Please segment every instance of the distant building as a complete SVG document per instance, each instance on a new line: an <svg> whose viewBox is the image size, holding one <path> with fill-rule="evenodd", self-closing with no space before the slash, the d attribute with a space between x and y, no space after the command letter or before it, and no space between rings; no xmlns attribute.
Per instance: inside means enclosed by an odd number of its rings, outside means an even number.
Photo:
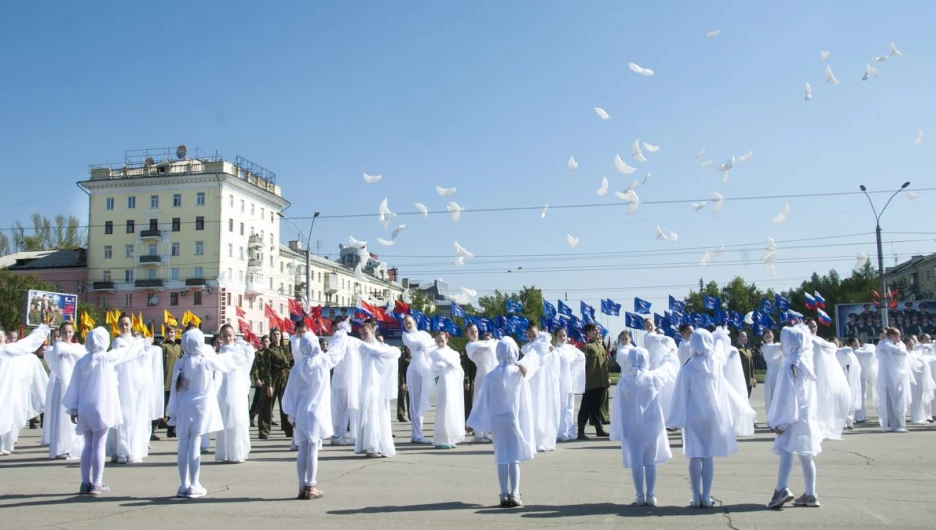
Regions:
<svg viewBox="0 0 936 530"><path fill-rule="evenodd" d="M908 260L892 267L885 267L885 279L889 289L899 288L899 300L936 300L936 252L925 256L921 255L913 256Z"/></svg>
<svg viewBox="0 0 936 530"><path fill-rule="evenodd" d="M37 275L43 282L47 283L52 291L78 295L78 300L82 302L91 302L91 297L87 291L88 271L86 249L81 248L34 252L23 252L1 257L0 268L5 268L16 274L23 275Z"/></svg>
<svg viewBox="0 0 936 530"><path fill-rule="evenodd" d="M435 309L435 313L445 316L451 316L451 304L453 299L449 293L448 287L446 283L440 279L429 281L420 281L404 280L404 286L411 290L420 292L428 297Z"/></svg>

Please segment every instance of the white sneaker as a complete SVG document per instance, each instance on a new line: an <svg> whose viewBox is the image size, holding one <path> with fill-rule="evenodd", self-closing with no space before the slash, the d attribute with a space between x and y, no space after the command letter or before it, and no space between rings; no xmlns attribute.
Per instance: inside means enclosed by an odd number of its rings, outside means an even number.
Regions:
<svg viewBox="0 0 936 530"><path fill-rule="evenodd" d="M910 432L906 429L904 428L900 428L893 430L893 432L900 433L906 433Z"/></svg>
<svg viewBox="0 0 936 530"><path fill-rule="evenodd" d="M194 485L187 490L187 497L192 498L198 498L203 497L207 495L207 490L203 487L199 485Z"/></svg>
<svg viewBox="0 0 936 530"><path fill-rule="evenodd" d="M11 451L3 450L1 451L0 452L0 456L6 456L12 454L12 452Z"/></svg>
<svg viewBox="0 0 936 530"><path fill-rule="evenodd" d="M644 506L646 503L644 496L640 495L636 495L635 502L634 504L637 506Z"/></svg>
<svg viewBox="0 0 936 530"><path fill-rule="evenodd" d="M181 498L183 498L187 496L187 492L188 490L189 489L184 486L180 486L177 491L176 497Z"/></svg>
<svg viewBox="0 0 936 530"><path fill-rule="evenodd" d="M118 464L127 464L129 459L125 456L117 456L114 462Z"/></svg>
<svg viewBox="0 0 936 530"><path fill-rule="evenodd" d="M657 504L657 500L655 496L653 495L648 495L646 499L646 505L655 507Z"/></svg>

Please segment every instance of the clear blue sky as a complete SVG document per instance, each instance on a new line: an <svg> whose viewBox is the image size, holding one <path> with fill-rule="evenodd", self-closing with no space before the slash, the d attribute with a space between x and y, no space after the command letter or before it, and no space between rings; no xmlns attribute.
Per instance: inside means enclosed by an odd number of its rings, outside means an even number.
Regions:
<svg viewBox="0 0 936 530"><path fill-rule="evenodd" d="M272 6L251 2L146 3L90 2L52 7L22 1L8 7L0 25L4 170L0 223L4 228L36 211L87 215L86 197L73 183L87 177L87 164L122 161L124 150L185 144L233 157L240 154L275 171L297 218L321 211L313 236L332 257L352 233L411 279L443 278L455 290L462 285L485 293L537 284L552 300L566 293L576 308L580 298L594 305L606 295L628 307L635 295L651 300L660 311L668 293L683 297L699 279L726 281L735 275L778 289L794 286L813 271L850 270L858 250L874 255L872 214L864 196L731 201L732 197L853 191L862 182L872 189L895 188L908 179L915 188L935 187L931 165L936 138L932 81L936 71L936 41L931 37L936 5L929 2L578 2L488 1L470 2L301 2ZM897 197L884 218L887 262L934 250L933 192L920 191L919 200ZM468 209L456 225L444 214L422 218L400 215L408 227L390 249L376 245L376 237L389 237L374 219L336 219L327 216L376 212L382 197L400 214L414 212L413 201L444 211L445 201L434 192L436 185L459 188L453 199ZM715 190L727 198L722 212L693 212L687 203L647 204L628 217L622 206L558 209L559 205L621 203L613 194L650 170L653 179L637 191L643 201L704 199ZM701 169L691 158L703 146L715 165L753 149L753 159L737 165L727 185L713 169ZM885 55L892 39L905 55L877 65L881 77L863 83L860 79L871 56ZM770 276L758 262L768 235L779 241L777 276ZM637 138L662 146L645 165L629 160L630 145ZM697 266L705 248L742 244L704 269ZM455 239L478 256L461 269L450 265ZM538 206L552 205L544 220L536 209L483 214L471 209ZM820 50L827 50L840 86L825 84ZM617 175L612 164L616 152L639 169L633 176ZM680 233L676 244L654 240L655 225ZM793 211L785 224L770 222L786 201ZM656 71L646 78L627 70L629 60ZM865 236L793 243L783 241L861 233ZM361 172L384 175L376 186L363 183ZM595 195L603 175L612 189L604 198ZM574 251L564 242L567 232L582 239ZM813 101L802 101L805 82L813 84ZM602 122L591 108L606 108L612 119ZM918 128L930 134L919 147L913 144ZM598 254L648 250L640 257ZM570 155L580 163L573 173L565 167Z"/></svg>

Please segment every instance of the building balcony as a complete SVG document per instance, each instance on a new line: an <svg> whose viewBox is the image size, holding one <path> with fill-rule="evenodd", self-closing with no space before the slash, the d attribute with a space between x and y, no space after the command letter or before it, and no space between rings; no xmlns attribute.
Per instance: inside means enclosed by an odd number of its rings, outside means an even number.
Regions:
<svg viewBox="0 0 936 530"><path fill-rule="evenodd" d="M262 260L258 259L249 259L247 263L247 267L250 268L262 268L263 264Z"/></svg>
<svg viewBox="0 0 936 530"><path fill-rule="evenodd" d="M153 265L157 266L161 264L161 256L157 255L142 255L138 257L138 261L140 265Z"/></svg>
<svg viewBox="0 0 936 530"><path fill-rule="evenodd" d="M247 282L246 287L245 294L249 296L254 296L258 295L263 294L265 289L262 283L258 282Z"/></svg>
<svg viewBox="0 0 936 530"><path fill-rule="evenodd" d="M92 286L94 291L114 291L115 289L113 281L95 281Z"/></svg>
<svg viewBox="0 0 936 530"><path fill-rule="evenodd" d="M203 278L189 278L185 280L185 285L188 287L207 287L207 280Z"/></svg>
<svg viewBox="0 0 936 530"><path fill-rule="evenodd" d="M139 279L135 281L135 287L138 289L147 289L162 288L164 284L163 279Z"/></svg>
<svg viewBox="0 0 936 530"><path fill-rule="evenodd" d="M141 239L161 239L161 230L155 229L149 229L140 231L140 235Z"/></svg>

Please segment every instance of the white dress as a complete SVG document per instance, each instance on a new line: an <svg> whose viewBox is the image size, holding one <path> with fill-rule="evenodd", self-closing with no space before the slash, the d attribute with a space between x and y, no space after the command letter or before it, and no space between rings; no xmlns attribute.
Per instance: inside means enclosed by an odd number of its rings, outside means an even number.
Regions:
<svg viewBox="0 0 936 530"><path fill-rule="evenodd" d="M232 344L222 346L218 356L235 355L248 359L245 364L229 372L220 375L220 383L218 387L218 403L224 428L216 436L215 460L221 462L242 462L246 460L251 449L249 425L249 403L248 399L251 385L250 372L255 356L254 348L242 339Z"/></svg>
<svg viewBox="0 0 936 530"><path fill-rule="evenodd" d="M936 388L931 370L930 362L924 355L927 348L922 344L917 344L912 351L908 352L908 360L911 376L911 402L910 406L911 420L914 424L925 424L930 416L930 406L933 401Z"/></svg>
<svg viewBox="0 0 936 530"><path fill-rule="evenodd" d="M77 436L70 418L62 404L62 400L67 386L70 381L75 365L87 352L86 347L80 344L60 341L46 351L45 358L50 370L46 404L46 411L43 423L43 430L48 432L49 452L49 459L62 455L80 456L84 443L83 437Z"/></svg>
<svg viewBox="0 0 936 530"><path fill-rule="evenodd" d="M539 368L534 375L528 376L534 415L534 432L537 450L542 451L550 451L555 450L559 430L560 412L560 375L561 365L558 352L550 345L550 337L548 333L541 332L534 341L523 346L521 350L525 356L532 355L537 355Z"/></svg>
<svg viewBox="0 0 936 530"><path fill-rule="evenodd" d="M780 344L776 343L762 345L762 354L765 360L767 366L764 384L765 410L769 411L778 376L784 362L783 352Z"/></svg>
<svg viewBox="0 0 936 530"><path fill-rule="evenodd" d="M435 382L431 363L427 352L434 348L434 341L429 333L423 331L409 332L403 331L402 338L404 343L411 353L411 361L407 369L406 379L408 391L410 395L410 417L422 417L431 409L430 397L435 391Z"/></svg>
<svg viewBox="0 0 936 530"><path fill-rule="evenodd" d="M617 361L624 371L615 389L613 404L610 439L621 442L622 464L623 468L633 468L664 463L672 458L665 426L661 390L670 378L669 367L665 365L656 369L650 369L650 354L646 349L637 347L628 347L617 350Z"/></svg>
<svg viewBox="0 0 936 530"><path fill-rule="evenodd" d="M465 347L467 357L476 365L476 374L474 380L474 385L473 398L476 399L481 386L485 377L497 364L495 351L497 340L491 339L480 340L467 343Z"/></svg>
<svg viewBox="0 0 936 530"><path fill-rule="evenodd" d="M346 355L347 348L332 348L326 353L320 349L318 338L311 331L307 331L297 343L294 351L295 363L290 373L283 397L283 411L295 425L294 438L297 443L302 442L316 443L333 435L330 370L338 365Z"/></svg>
<svg viewBox="0 0 936 530"><path fill-rule="evenodd" d="M334 368L331 380L331 415L335 436L342 437L351 424L352 440L356 434L354 430L358 427L356 418L360 410L360 402L362 371L360 353L355 349L349 354L344 354L339 362ZM333 342L338 333L346 334L350 329L350 325L343 321L340 329L333 337ZM344 426L338 423L345 422Z"/></svg>
<svg viewBox="0 0 936 530"><path fill-rule="evenodd" d="M355 453L362 454L381 455L392 458L396 453L392 434L390 400L396 397L396 385L398 360L401 354L401 349L375 341L365 342L355 338L348 337L350 350L347 355L353 354L356 347L362 361L362 379L360 403L360 429L355 438Z"/></svg>
<svg viewBox="0 0 936 530"><path fill-rule="evenodd" d="M500 465L517 463L533 459L536 453L533 419L533 413L528 378L536 373L539 357L535 355L526 356L523 360L518 362L519 350L514 340L508 337L499 341L496 351L498 365L486 376L467 422L468 426L477 431L492 433L495 464ZM527 372L525 378L516 364L523 365Z"/></svg>
<svg viewBox="0 0 936 530"><path fill-rule="evenodd" d="M818 337L811 336L813 348L813 363L816 377L817 393L817 416L823 439L841 440L843 431L848 419L851 408L851 393L846 376L836 357L837 347L833 344Z"/></svg>
<svg viewBox="0 0 936 530"><path fill-rule="evenodd" d="M662 334L654 333L644 336L644 343L649 355L649 364L648 368L656 373L661 385L660 390L660 402L663 410L667 411L671 408L672 398L678 373L681 366L678 355L678 347L673 339Z"/></svg>
<svg viewBox="0 0 936 530"><path fill-rule="evenodd" d="M876 405L879 415L879 423L883 429L900 429L905 428L906 414L910 404L910 369L906 349L903 343L896 343L886 338L877 345L876 354L878 365L878 375L876 383ZM895 425L889 425L887 420L893 418Z"/></svg>
<svg viewBox="0 0 936 530"><path fill-rule="evenodd" d="M750 404L739 350L731 345L731 339L726 329L719 328L712 334L715 342L714 358L720 362L724 362L723 370L726 382L731 386L737 396L745 403L746 407L750 410ZM754 434L754 417L750 416L734 424L736 436L750 436Z"/></svg>
<svg viewBox="0 0 936 530"><path fill-rule="evenodd" d="M561 441L567 441L576 437L577 422L575 415L575 395L584 393L585 381L585 354L569 343L556 346L560 360L560 414L559 429L557 438Z"/></svg>
<svg viewBox="0 0 936 530"><path fill-rule="evenodd" d="M438 376L436 412L432 440L435 446L455 445L463 441L465 436L464 397L463 383L464 373L461 367L459 354L450 348L446 346L432 350L429 354L435 372Z"/></svg>
<svg viewBox="0 0 936 530"><path fill-rule="evenodd" d="M735 426L738 421L748 421L756 415L745 400L725 380L723 361L713 355L715 344L711 333L706 330L696 330L690 340L692 357L680 370L677 380L671 409L666 418L667 427L682 429L683 453L686 458L726 456L737 451L737 443L735 437Z"/></svg>
<svg viewBox="0 0 936 530"><path fill-rule="evenodd" d="M34 377L34 369L28 356L38 359L32 354L42 345L49 333L49 327L45 325L40 325L27 336L14 343L0 344L0 395L5 397L0 403L0 436L9 437L11 442L15 441L26 422L37 414L29 415L34 404L24 389L24 385L33 381Z"/></svg>
<svg viewBox="0 0 936 530"><path fill-rule="evenodd" d="M140 347L144 349L143 354L132 361L117 365L117 372L123 423L116 426L108 433L106 447L107 454L113 457L127 457L129 461L138 462L147 457L151 426L153 381L152 368L152 356L162 351L158 348L152 347L141 338L135 338L129 335L113 339L111 350L133 347Z"/></svg>
<svg viewBox="0 0 936 530"><path fill-rule="evenodd" d="M862 395L861 390L861 366L859 361L851 347L844 347L837 350L836 355L838 361L846 375L850 392L848 427L854 422L855 413L861 406Z"/></svg>
<svg viewBox="0 0 936 530"><path fill-rule="evenodd" d="M867 403L869 399L872 403L877 404L877 399L876 395L877 391L878 363L876 353L876 347L872 344L865 344L854 352L861 366L861 401L859 409L856 410L855 417L856 421L867 421Z"/></svg>
<svg viewBox="0 0 936 530"><path fill-rule="evenodd" d="M781 345L784 350L784 363L778 376L774 395L768 415L768 423L771 428L780 428L783 432L775 439L772 449L773 454L795 453L805 456L814 456L820 453L823 436L817 415L818 406L816 376L813 361L814 354L809 334L803 329L796 327L786 327L781 332Z"/></svg>

